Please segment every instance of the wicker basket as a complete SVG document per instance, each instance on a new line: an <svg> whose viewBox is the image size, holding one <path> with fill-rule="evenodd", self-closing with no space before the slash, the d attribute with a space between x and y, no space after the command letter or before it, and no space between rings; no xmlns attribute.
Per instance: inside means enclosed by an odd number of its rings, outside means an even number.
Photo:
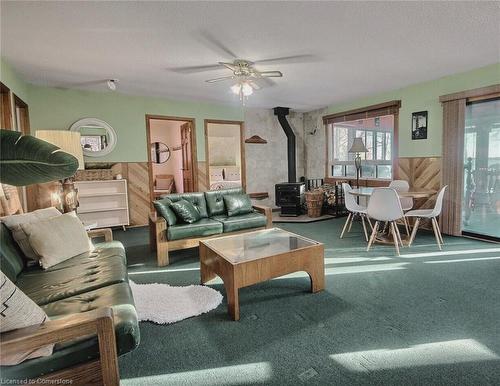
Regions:
<svg viewBox="0 0 500 386"><path fill-rule="evenodd" d="M112 169L87 169L85 170L80 170L76 172L75 177L75 181L85 181L106 180L113 180L113 174Z"/></svg>
<svg viewBox="0 0 500 386"><path fill-rule="evenodd" d="M308 211L307 213L309 217L315 218L316 217L320 217L323 205L324 199L324 192L321 190L314 191L306 192L305 195L306 203Z"/></svg>

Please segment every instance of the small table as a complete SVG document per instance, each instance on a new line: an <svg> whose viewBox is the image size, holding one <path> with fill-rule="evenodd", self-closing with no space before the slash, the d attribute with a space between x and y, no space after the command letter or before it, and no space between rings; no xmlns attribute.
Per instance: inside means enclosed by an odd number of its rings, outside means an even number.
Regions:
<svg viewBox="0 0 500 386"><path fill-rule="evenodd" d="M400 198L409 197L415 199L428 198L432 196L438 192L434 190L422 189L414 189L406 192L396 191ZM349 194L359 197L370 197L376 188L368 187L361 187L356 189L352 189ZM376 235L375 241L382 244L393 244L393 239L391 233L385 234L383 232ZM407 234L406 236L402 235L401 238L403 242L409 242L409 237Z"/></svg>
<svg viewBox="0 0 500 386"><path fill-rule="evenodd" d="M200 241L199 245L200 257L201 284L205 284L217 275L223 280L226 292L228 305L228 312L233 320L239 320L240 316L239 307L239 288L245 287L298 271L304 271L309 274L311 281L311 292L315 293L324 289L324 248L323 244L277 228L262 230Z"/></svg>
<svg viewBox="0 0 500 386"><path fill-rule="evenodd" d="M406 192L401 192L397 191L397 193L400 198L409 197L416 199L424 198L428 198L437 193L438 192L434 190L420 189L413 189L415 190L410 190ZM350 194L357 196L364 197L370 197L376 188L368 187L362 187L355 189L351 189Z"/></svg>

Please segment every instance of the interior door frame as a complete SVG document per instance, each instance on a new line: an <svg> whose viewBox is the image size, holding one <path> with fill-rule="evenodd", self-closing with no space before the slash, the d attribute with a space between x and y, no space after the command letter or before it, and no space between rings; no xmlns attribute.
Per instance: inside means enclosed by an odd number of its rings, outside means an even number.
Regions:
<svg viewBox="0 0 500 386"><path fill-rule="evenodd" d="M209 159L208 136L208 124L223 124L240 125L240 154L241 176L242 186L244 191L246 192L246 168L245 145L245 140L244 136L245 132L245 126L244 121L221 120L209 119L205 119L204 123L205 155L206 170L207 182L207 190L210 190L210 182Z"/></svg>
<svg viewBox="0 0 500 386"><path fill-rule="evenodd" d="M190 137L191 147L191 156L193 180L193 188L195 192L198 191L197 154L196 131L196 122L195 118L188 117L166 116L161 115L145 114L146 124L146 131L147 143L146 143L148 158L148 171L149 179L150 201L150 207L153 208L154 194L154 189L153 172L150 148L151 141L150 124L150 120L161 120L170 121L189 122L191 125L191 133Z"/></svg>

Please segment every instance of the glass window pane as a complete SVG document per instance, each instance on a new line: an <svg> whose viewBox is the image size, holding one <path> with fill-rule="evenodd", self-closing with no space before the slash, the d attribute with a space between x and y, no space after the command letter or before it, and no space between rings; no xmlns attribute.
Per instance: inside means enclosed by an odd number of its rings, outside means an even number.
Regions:
<svg viewBox="0 0 500 386"><path fill-rule="evenodd" d="M364 178L376 178L376 170L375 165L362 165L361 170L361 177Z"/></svg>
<svg viewBox="0 0 500 386"><path fill-rule="evenodd" d="M333 146L334 152L333 157L334 155L334 160L343 161L348 161L348 129L344 127L340 127L334 126L334 142Z"/></svg>
<svg viewBox="0 0 500 386"><path fill-rule="evenodd" d="M346 165L346 176L355 177L356 177L356 169L354 165Z"/></svg>
<svg viewBox="0 0 500 386"><path fill-rule="evenodd" d="M376 132L376 159L379 160L383 160L384 158L383 150L384 146L384 133L382 132Z"/></svg>
<svg viewBox="0 0 500 386"><path fill-rule="evenodd" d="M366 159L369 160L373 160L373 132L371 131L367 131L366 134L366 141L365 145L368 150L368 153L366 153Z"/></svg>
<svg viewBox="0 0 500 386"><path fill-rule="evenodd" d="M377 178L391 179L392 177L392 166L390 165L377 165Z"/></svg>
<svg viewBox="0 0 500 386"><path fill-rule="evenodd" d="M332 168L332 176L336 177L340 177L344 176L344 166L342 165L333 165Z"/></svg>
<svg viewBox="0 0 500 386"><path fill-rule="evenodd" d="M387 132L386 134L385 132L385 158L383 159L390 161L391 159L392 142L391 139L392 136L391 133Z"/></svg>

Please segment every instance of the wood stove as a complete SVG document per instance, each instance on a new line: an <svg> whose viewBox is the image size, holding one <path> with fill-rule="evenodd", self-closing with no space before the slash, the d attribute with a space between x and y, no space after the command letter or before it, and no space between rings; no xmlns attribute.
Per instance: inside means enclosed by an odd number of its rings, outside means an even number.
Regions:
<svg viewBox="0 0 500 386"><path fill-rule="evenodd" d="M302 208L304 203L305 197L305 182L283 182L275 185L275 193L276 205L281 208L280 216L299 216L302 212Z"/></svg>

